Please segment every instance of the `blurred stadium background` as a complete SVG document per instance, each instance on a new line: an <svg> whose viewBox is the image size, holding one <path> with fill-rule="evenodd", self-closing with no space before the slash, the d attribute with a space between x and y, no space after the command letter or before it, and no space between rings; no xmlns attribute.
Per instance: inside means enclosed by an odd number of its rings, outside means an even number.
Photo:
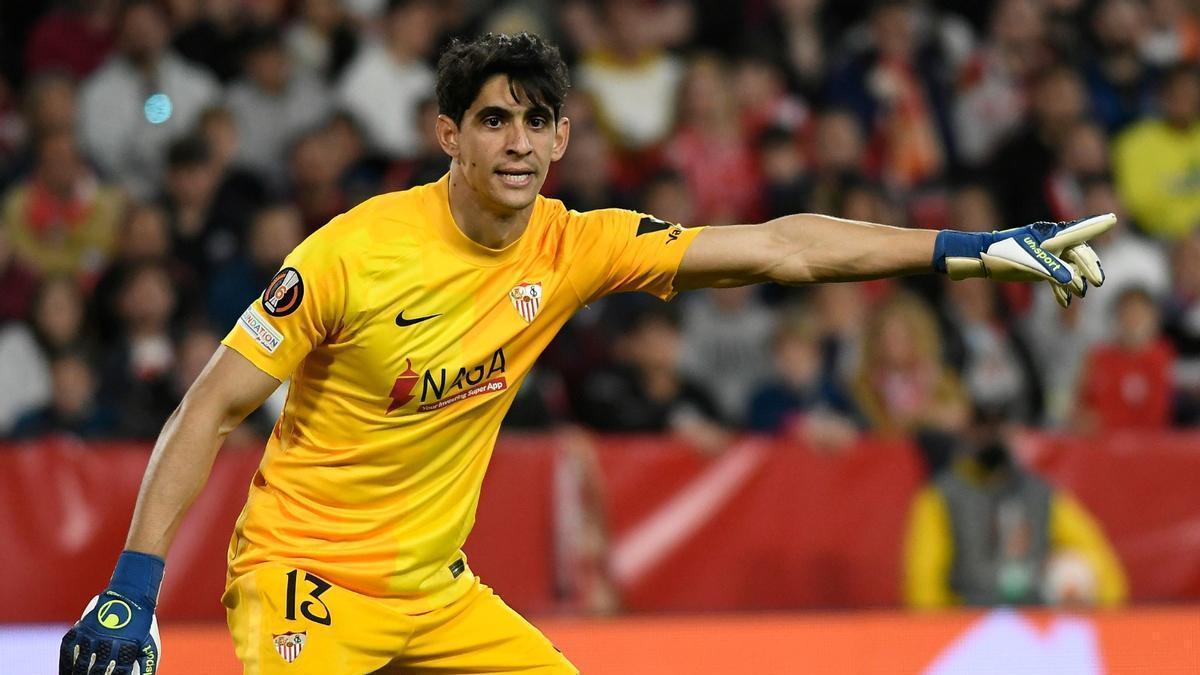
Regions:
<svg viewBox="0 0 1200 675"><path fill-rule="evenodd" d="M437 179L448 165L432 137L432 60L452 36L531 29L556 40L573 67L571 147L544 190L578 210L620 205L686 224L730 224L807 211L919 228L993 229L1113 210L1123 225L1097 243L1109 282L1063 312L1047 289L925 278L808 288L761 287L689 293L670 304L626 295L596 303L570 322L520 392L497 450L468 552L474 569L590 673L1200 673L1200 90L1200 4L1194 0L748 0L398 1L379 0L5 1L0 23L0 670L51 673L62 630L102 586L120 549L153 437L234 320L304 235L368 196ZM283 392L233 435L170 555L161 605L167 673L237 673L220 606L225 545Z"/></svg>

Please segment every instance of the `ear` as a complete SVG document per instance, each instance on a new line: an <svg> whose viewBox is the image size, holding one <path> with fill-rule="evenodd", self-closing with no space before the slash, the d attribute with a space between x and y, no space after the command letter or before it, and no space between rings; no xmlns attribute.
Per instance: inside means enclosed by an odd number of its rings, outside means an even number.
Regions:
<svg viewBox="0 0 1200 675"><path fill-rule="evenodd" d="M570 132L570 119L564 116L559 118L555 130L555 141L551 156L551 161L557 161L562 158L566 150L568 144Z"/></svg>
<svg viewBox="0 0 1200 675"><path fill-rule="evenodd" d="M458 138L459 134L459 126L451 118L444 114L439 114L436 121L435 128L435 135L443 151L452 158L458 159L460 154Z"/></svg>

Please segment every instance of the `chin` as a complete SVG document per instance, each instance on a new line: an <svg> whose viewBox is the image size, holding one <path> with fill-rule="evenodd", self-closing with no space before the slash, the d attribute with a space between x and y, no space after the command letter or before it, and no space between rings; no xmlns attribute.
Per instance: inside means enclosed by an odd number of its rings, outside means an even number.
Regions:
<svg viewBox="0 0 1200 675"><path fill-rule="evenodd" d="M541 184L540 183L521 190L502 189L493 192L491 196L493 202L502 208L514 211L518 211L526 208L534 203L540 191Z"/></svg>

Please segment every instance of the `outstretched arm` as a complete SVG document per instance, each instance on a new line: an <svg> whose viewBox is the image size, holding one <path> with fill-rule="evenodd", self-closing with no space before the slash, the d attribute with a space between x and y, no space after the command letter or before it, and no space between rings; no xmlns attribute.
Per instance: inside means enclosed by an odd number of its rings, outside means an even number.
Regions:
<svg viewBox="0 0 1200 675"><path fill-rule="evenodd" d="M709 227L699 234L683 257L676 279L676 289L681 290L712 286L723 287L769 282L791 285L823 282L860 280L933 271L932 264L936 232L895 227L812 214L801 214L782 217L762 224Z"/></svg>
<svg viewBox="0 0 1200 675"><path fill-rule="evenodd" d="M951 278L988 277L1003 281L1051 281L1060 304L1068 305L1072 293L1083 296L1089 282L1100 286L1104 277L1097 256L1085 242L1114 226L1116 218L1111 213L1063 223L1039 222L1019 228L990 233L914 230L811 214L785 216L762 224L707 228L696 237L682 259L675 281L676 291L709 286L736 286L769 281L784 284L859 280L934 271L950 274Z"/></svg>

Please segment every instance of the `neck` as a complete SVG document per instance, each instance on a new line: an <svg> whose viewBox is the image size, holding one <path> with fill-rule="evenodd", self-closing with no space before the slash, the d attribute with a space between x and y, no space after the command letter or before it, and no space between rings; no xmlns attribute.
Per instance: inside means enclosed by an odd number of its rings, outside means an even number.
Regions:
<svg viewBox="0 0 1200 675"><path fill-rule="evenodd" d="M449 181L449 205L455 224L464 235L481 246L493 249L503 249L520 238L528 224L534 207L533 203L519 210L513 211L494 207L486 203L483 196L468 182L461 169L461 165L455 160L452 164Z"/></svg>

